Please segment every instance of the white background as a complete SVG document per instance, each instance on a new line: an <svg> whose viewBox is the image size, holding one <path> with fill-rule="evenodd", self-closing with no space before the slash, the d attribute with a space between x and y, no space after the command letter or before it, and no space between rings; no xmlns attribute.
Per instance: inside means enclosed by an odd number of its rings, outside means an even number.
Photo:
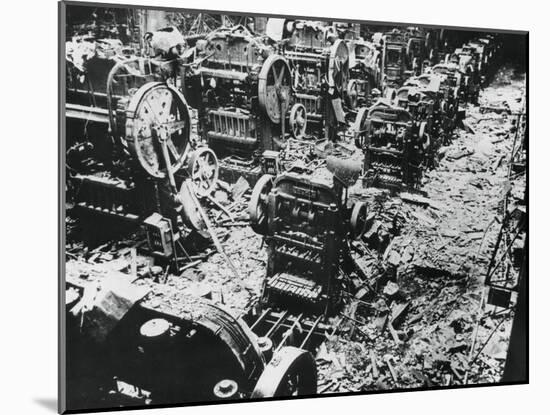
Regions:
<svg viewBox="0 0 550 415"><path fill-rule="evenodd" d="M0 255L0 413L52 414L55 410L57 387L57 97L57 5L55 0L5 0L3 5L0 23L1 36L0 95L1 117L0 138L1 200L0 233L2 240ZM548 97L549 67L548 11L543 2L461 0L453 1L397 0L366 1L272 0L263 1L241 0L226 1L220 0L134 0L142 4L165 6L320 16L328 17L410 22L530 30L530 131L530 221L531 225L530 278L531 294L530 385L377 395L278 402L168 409L140 413L173 414L177 413L198 414L314 413L439 414L491 413L499 414L548 412L548 378L549 330L547 305L550 300L548 267L545 263L548 256L548 172L545 168L550 161Z"/></svg>

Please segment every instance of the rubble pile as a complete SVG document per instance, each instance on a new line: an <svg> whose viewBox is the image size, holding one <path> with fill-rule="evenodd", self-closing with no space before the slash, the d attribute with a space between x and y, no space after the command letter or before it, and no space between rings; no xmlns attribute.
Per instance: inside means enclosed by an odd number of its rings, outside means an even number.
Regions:
<svg viewBox="0 0 550 415"><path fill-rule="evenodd" d="M376 206L377 200L382 209L371 209L371 226L362 240L356 242L357 260L361 266L395 270L384 275L389 278L371 304L364 301L368 292L359 290L346 309L354 314L343 319L353 319L354 330L343 329L338 336L330 337L317 356L320 374L318 387L323 393L394 388L406 388L437 385L458 385L466 383L491 383L499 380L503 369L512 318L510 311L484 305L485 290L484 279L501 221L504 198L508 197L512 205L521 204L525 187L525 175L508 176L517 118L514 114L521 111L525 88L524 78L515 74L513 68L504 68L499 71L494 82L480 94L481 106L468 105L465 129L456 131L457 136L451 145L443 149L438 167L426 174L421 194L404 194L396 195L359 187L352 197L369 201L369 206Z"/></svg>

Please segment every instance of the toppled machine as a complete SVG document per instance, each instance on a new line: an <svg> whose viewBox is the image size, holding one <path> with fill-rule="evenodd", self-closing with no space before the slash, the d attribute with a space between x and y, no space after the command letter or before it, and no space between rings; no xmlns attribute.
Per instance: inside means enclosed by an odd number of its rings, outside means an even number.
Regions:
<svg viewBox="0 0 550 415"><path fill-rule="evenodd" d="M69 278L67 286L67 376L72 408L102 408L120 405L157 405L169 402L232 401L243 399L315 394L316 390L316 366L312 355L305 349L306 345L319 344L326 327L318 321L313 328L289 326L283 315L265 332L262 325L250 326L224 307L209 300L179 294L180 307L176 313L167 300L160 306L153 304L147 288L125 281L126 275L119 278L101 281L99 286L79 278Z"/></svg>

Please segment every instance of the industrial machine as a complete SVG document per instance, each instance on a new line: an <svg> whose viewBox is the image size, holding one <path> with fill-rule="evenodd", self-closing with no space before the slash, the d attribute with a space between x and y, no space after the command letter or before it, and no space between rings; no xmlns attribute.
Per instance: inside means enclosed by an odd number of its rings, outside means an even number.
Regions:
<svg viewBox="0 0 550 415"><path fill-rule="evenodd" d="M382 42L382 72L383 76L382 85L382 93L385 98L393 99L398 88L402 86L404 81L412 74L407 71L408 61L406 35L397 29L395 29L383 35Z"/></svg>
<svg viewBox="0 0 550 415"><path fill-rule="evenodd" d="M437 54L437 40L435 35L432 30L416 27L408 27L405 32L405 36L407 44L406 51L408 58L408 68L412 73L414 75L421 75L424 71L426 67L439 62L434 62Z"/></svg>
<svg viewBox="0 0 550 415"><path fill-rule="evenodd" d="M346 41L349 52L349 78L346 95L346 99L348 108L353 110L359 107L371 105L375 89L381 90L382 54L378 47L373 43L362 38L359 34L356 25L338 24L336 28L340 38Z"/></svg>
<svg viewBox="0 0 550 415"><path fill-rule="evenodd" d="M363 174L363 185L367 187L373 186L397 190L404 188L415 188L419 186L426 159L426 151L430 146L430 139L426 120L419 121L407 110L393 104L386 99L380 99L369 108L362 108L358 113L355 128L355 143L357 147L362 149L364 153Z"/></svg>
<svg viewBox="0 0 550 415"><path fill-rule="evenodd" d="M405 83L405 86L413 86L419 88L424 91L433 96L436 101L436 111L439 124L441 139L443 144L448 144L452 137L452 133L454 129L463 115L463 110L460 110L459 91L459 87L453 86L453 82L452 78L432 72L428 72L416 77L409 78Z"/></svg>
<svg viewBox="0 0 550 415"><path fill-rule="evenodd" d="M475 68L478 75L480 84L483 85L496 67L495 64L497 62L501 46L499 40L493 35L487 35L487 36L474 39L465 44L462 49L475 56L476 68Z"/></svg>
<svg viewBox="0 0 550 415"><path fill-rule="evenodd" d="M220 177L233 184L241 175L253 184L262 173L262 158L265 151L278 151L283 148L288 134L298 137L304 135L307 122L306 109L299 104L293 105L293 91L291 71L286 59L276 53L275 48L240 24L231 28L223 27L210 33L203 39L197 40L195 47L195 60L185 71L184 91L192 106L198 109L200 134L220 160Z"/></svg>
<svg viewBox="0 0 550 415"><path fill-rule="evenodd" d="M440 87L450 108L451 108L458 112L459 105L464 102L463 97L462 79L463 75L456 64L448 63L440 63L435 65L428 70L427 74L435 74L441 79Z"/></svg>
<svg viewBox="0 0 550 415"><path fill-rule="evenodd" d="M394 104L408 111L416 123L420 125L420 133L424 138L425 143L424 148L424 162L427 167L435 167L437 151L443 143L443 119L438 94L438 90L431 90L415 86L403 86L397 92Z"/></svg>
<svg viewBox="0 0 550 415"><path fill-rule="evenodd" d="M383 88L385 97L393 99L395 91L402 86L408 77L421 75L427 67L437 62L437 37L432 31L416 27L409 27L401 29L396 28L389 32L385 33L381 40L383 55L383 60L382 58L384 79Z"/></svg>
<svg viewBox="0 0 550 415"><path fill-rule="evenodd" d="M345 41L339 38L335 28L327 23L300 20L268 19L268 33L277 33L276 37L281 38L280 47L281 52L288 61L292 75L292 85L296 92L296 102L302 104L307 111L308 131L320 138L336 139L338 132L346 123L344 108L348 91L349 69L349 51Z"/></svg>
<svg viewBox="0 0 550 415"><path fill-rule="evenodd" d="M286 310L302 315L330 315L337 310L341 299L340 290L341 270L346 268L345 260L348 250L348 240L362 235L366 228L367 206L363 203L356 203L351 207L347 207L347 187L358 178L361 166L356 166L356 172L334 177L331 183L300 172L287 172L275 177L268 175L263 176L255 186L249 206L249 212L252 228L258 233L265 236L268 254L267 267L261 303L264 309Z"/></svg>
<svg viewBox="0 0 550 415"><path fill-rule="evenodd" d="M401 89L397 93L396 101L397 105L408 110L414 116L417 121L427 121L427 131L431 139L431 146L435 152L440 145L446 145L450 143L453 131L456 125L458 110L458 103L454 94L449 94L447 88L442 85L443 81L441 77L432 73L409 78Z"/></svg>
<svg viewBox="0 0 550 415"><path fill-rule="evenodd" d="M100 409L123 405L155 405L212 401L233 401L243 399L315 394L317 381L315 360L307 348L315 348L323 339L326 326L318 321L314 327L303 325L298 328L282 314L268 316L264 314L254 317L256 324L248 325L223 306L206 299L177 294L178 306L163 297L161 306L152 302L157 296L150 296L148 290L134 284L121 282L112 276L110 282L106 279L87 281L80 278L68 278L66 295L67 333L67 382L72 408ZM268 317L278 318L272 324Z"/></svg>
<svg viewBox="0 0 550 415"><path fill-rule="evenodd" d="M151 240L162 241L149 246L153 253L168 258L174 256L179 239L193 231L204 235L203 223L197 212L196 197L209 193L216 185L218 170L215 154L206 147L200 147L190 139L192 121L189 106L177 87L178 72L174 70L179 53L171 46L154 57L140 57L122 49L122 45L117 41L80 39L68 47L66 103L67 169L67 200L73 204L75 213L84 218L93 215L89 228L84 234L89 237L119 225L145 225ZM100 227L96 225L98 218L103 218L109 225Z"/></svg>
<svg viewBox="0 0 550 415"><path fill-rule="evenodd" d="M478 69L478 61L479 57L476 52L475 48L472 48L464 44L463 47L457 49L447 57L446 62L449 62L458 66L458 69L461 73L460 84L461 98L464 103L468 102L477 103L479 95L481 83L481 75Z"/></svg>

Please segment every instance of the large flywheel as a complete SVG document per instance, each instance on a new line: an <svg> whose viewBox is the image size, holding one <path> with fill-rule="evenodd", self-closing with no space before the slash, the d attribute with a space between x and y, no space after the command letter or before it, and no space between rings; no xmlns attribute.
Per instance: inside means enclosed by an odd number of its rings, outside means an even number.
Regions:
<svg viewBox="0 0 550 415"><path fill-rule="evenodd" d="M283 57L273 54L268 57L263 65L259 75L258 95L259 99L259 104L273 123L278 124L284 121L285 116L290 104L292 89L292 78L290 68L287 62Z"/></svg>
<svg viewBox="0 0 550 415"><path fill-rule="evenodd" d="M334 88L339 97L343 97L346 91L349 77L349 50L346 44L342 39L338 39L331 47L330 52L328 75L328 80L329 86Z"/></svg>
<svg viewBox="0 0 550 415"><path fill-rule="evenodd" d="M129 147L147 173L156 178L165 178L167 174L171 176L183 166L187 155L191 128L191 118L188 106L182 94L173 86L159 82L151 82L142 86L132 97L126 111L126 138Z"/></svg>

